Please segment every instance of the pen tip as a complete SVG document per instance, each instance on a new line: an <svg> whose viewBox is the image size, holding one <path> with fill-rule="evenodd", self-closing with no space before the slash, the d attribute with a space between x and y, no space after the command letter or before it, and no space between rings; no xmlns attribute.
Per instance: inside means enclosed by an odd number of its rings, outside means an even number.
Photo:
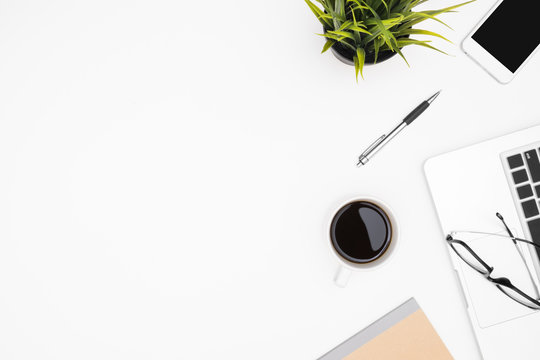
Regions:
<svg viewBox="0 0 540 360"><path fill-rule="evenodd" d="M430 104L438 97L442 90L440 90L432 96L426 101Z"/></svg>

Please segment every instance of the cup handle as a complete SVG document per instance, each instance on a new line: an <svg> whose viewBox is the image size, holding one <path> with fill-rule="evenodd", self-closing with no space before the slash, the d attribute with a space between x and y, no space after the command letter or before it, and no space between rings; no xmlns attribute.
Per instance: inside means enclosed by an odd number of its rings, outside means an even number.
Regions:
<svg viewBox="0 0 540 360"><path fill-rule="evenodd" d="M347 268L341 265L340 266L334 278L334 283L338 286L343 288L346 287L352 272Z"/></svg>

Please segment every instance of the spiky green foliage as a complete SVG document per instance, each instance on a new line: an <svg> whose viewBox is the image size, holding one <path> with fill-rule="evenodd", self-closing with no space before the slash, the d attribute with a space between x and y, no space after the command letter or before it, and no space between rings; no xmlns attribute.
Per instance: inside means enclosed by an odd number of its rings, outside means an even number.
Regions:
<svg viewBox="0 0 540 360"><path fill-rule="evenodd" d="M438 15L449 12L475 0L437 10L412 11L414 7L427 2L429 0L315 0L321 7L317 6L310 0L305 0L310 8L325 29L324 34L317 34L326 38L326 42L323 47L322 52L326 51L337 43L353 52L356 76L357 82L359 72L362 77L366 54L373 54L376 62L380 52L390 51L398 54L408 63L401 51L403 47L411 45L421 46L441 52L442 51L430 45L431 40L422 40L412 39L410 35L425 35L450 41L439 34L427 30L413 29L415 25L429 19L434 20L448 27L444 22L437 18Z"/></svg>

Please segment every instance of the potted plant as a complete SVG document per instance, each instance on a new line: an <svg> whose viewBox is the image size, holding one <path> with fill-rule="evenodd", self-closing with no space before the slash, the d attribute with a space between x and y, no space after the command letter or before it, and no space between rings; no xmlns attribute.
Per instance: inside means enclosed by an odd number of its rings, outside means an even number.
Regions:
<svg viewBox="0 0 540 360"><path fill-rule="evenodd" d="M412 11L414 7L427 2L429 0L316 0L322 7L317 6L310 0L305 0L312 11L323 26L324 33L319 35L327 39L321 52L331 49L335 56L345 63L355 66L356 77L358 81L358 73L363 77L363 68L365 64L374 64L385 60L397 54L401 56L409 66L401 50L404 46L415 45L426 47L441 52L443 52L431 45L429 40L419 40L410 38L411 35L424 35L436 37L450 41L444 37L432 31L417 29L413 29L414 25L429 19L437 21L449 27L436 16L448 12L476 0L474 0L437 10Z"/></svg>

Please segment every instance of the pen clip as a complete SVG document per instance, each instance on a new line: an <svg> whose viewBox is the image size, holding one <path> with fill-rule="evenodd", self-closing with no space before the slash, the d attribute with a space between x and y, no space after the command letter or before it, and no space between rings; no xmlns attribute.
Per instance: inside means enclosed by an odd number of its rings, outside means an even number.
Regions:
<svg viewBox="0 0 540 360"><path fill-rule="evenodd" d="M386 138L386 134L383 134L383 135L373 142L359 157L366 156L376 147Z"/></svg>

